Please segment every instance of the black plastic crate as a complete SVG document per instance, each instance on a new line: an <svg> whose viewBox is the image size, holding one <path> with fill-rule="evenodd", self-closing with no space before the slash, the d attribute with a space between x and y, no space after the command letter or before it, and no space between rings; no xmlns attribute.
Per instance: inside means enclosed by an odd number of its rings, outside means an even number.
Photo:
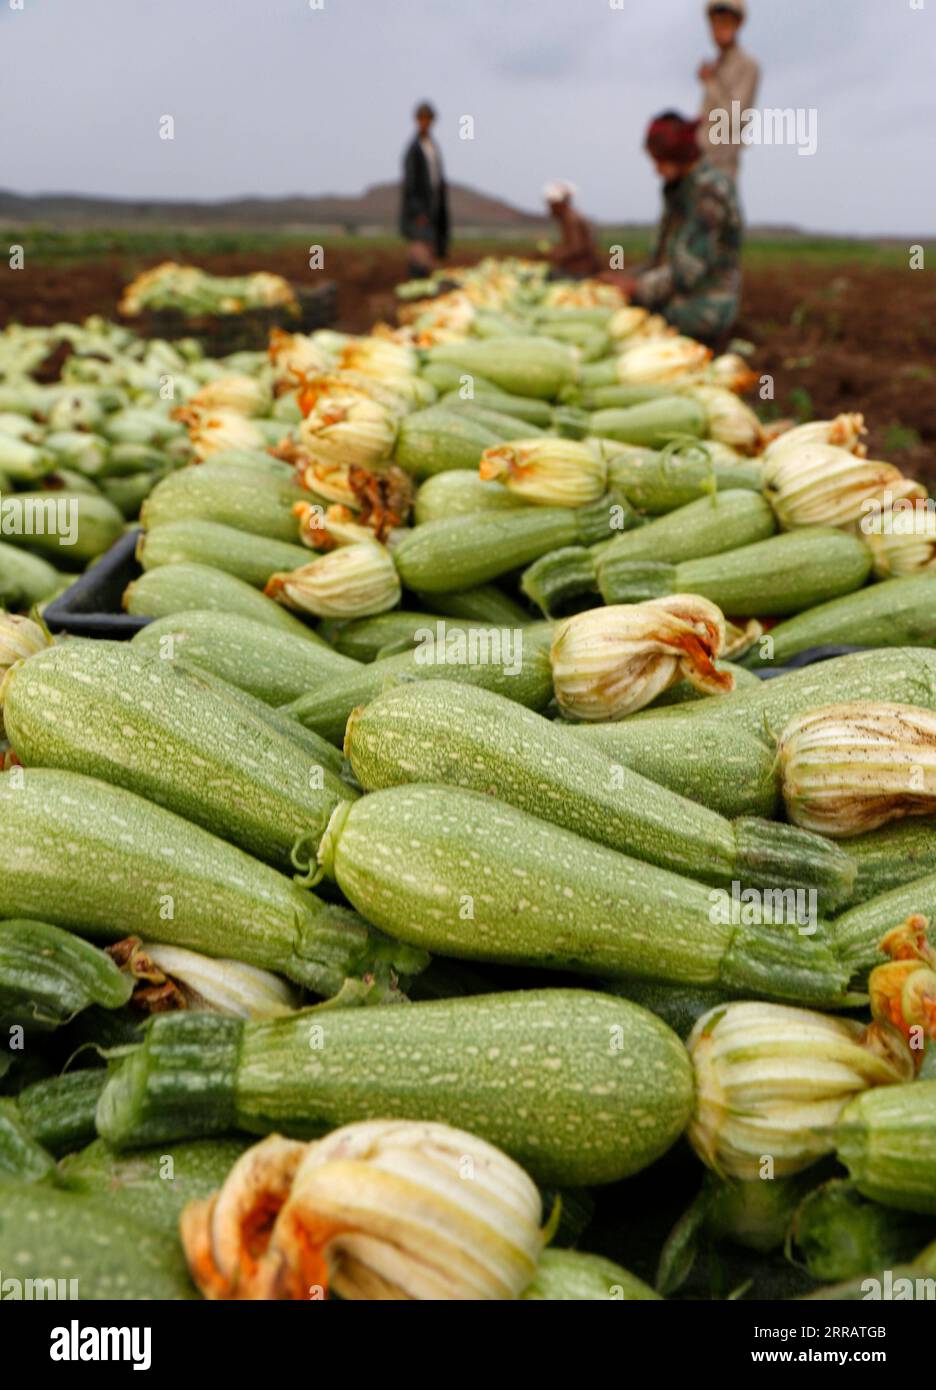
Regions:
<svg viewBox="0 0 936 1390"><path fill-rule="evenodd" d="M128 640L153 619L126 614L122 608L122 596L126 586L142 572L134 554L140 529L136 528L123 536L65 591L45 608L44 620L51 633L64 633L74 636L115 640Z"/></svg>
<svg viewBox="0 0 936 1390"><path fill-rule="evenodd" d="M170 309L150 311L132 320L133 326L146 337L156 337L172 341L188 337L196 337L210 356L224 356L234 352L263 350L267 346L271 329L308 333L332 325L338 317L338 289L335 281L327 281L315 287L292 286L299 305L298 317L284 306L254 309L239 313L209 316L189 316L178 310Z"/></svg>

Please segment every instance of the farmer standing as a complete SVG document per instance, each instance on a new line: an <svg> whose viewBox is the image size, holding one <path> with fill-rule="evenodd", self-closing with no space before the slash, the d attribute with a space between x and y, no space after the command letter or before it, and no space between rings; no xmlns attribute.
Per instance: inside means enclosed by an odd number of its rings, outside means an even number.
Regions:
<svg viewBox="0 0 936 1390"><path fill-rule="evenodd" d="M543 194L551 216L558 226L560 233L560 241L546 253L555 275L568 278L586 278L597 274L602 269L590 224L575 207L573 201L576 191L575 186L563 180L554 180L544 187Z"/></svg>
<svg viewBox="0 0 936 1390"><path fill-rule="evenodd" d="M420 277L429 274L447 253L449 237L448 193L440 153L431 133L436 114L430 103L423 102L416 109L417 132L405 153L401 197L400 231L408 243L408 269L411 276Z"/></svg>
<svg viewBox="0 0 936 1390"><path fill-rule="evenodd" d="M703 99L699 135L700 145L708 163L732 179L737 179L741 145L737 138L744 112L754 107L759 81L759 69L755 59L738 45L737 36L747 14L746 0L709 0L706 6L713 37L719 51L716 60L703 62L697 74L703 85ZM718 137L727 127L735 137L727 141Z"/></svg>

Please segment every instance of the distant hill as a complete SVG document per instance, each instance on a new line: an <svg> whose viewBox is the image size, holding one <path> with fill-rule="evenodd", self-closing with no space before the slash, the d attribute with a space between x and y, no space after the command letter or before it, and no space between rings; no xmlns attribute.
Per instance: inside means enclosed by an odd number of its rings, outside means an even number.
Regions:
<svg viewBox="0 0 936 1390"><path fill-rule="evenodd" d="M166 226L209 229L236 228L266 230L338 225L353 230L365 227L395 227L398 218L399 184L385 183L371 186L360 195L289 196L278 198L251 197L215 202L200 202L127 200L59 193L24 195L0 189L0 224L9 225L51 224L60 229ZM509 230L535 229L543 219L462 185L450 185L452 221L461 226Z"/></svg>

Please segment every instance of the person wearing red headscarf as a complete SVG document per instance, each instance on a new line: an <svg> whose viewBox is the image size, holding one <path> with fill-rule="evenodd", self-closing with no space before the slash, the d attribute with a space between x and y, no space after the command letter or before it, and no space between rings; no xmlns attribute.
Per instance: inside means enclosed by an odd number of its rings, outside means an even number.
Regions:
<svg viewBox="0 0 936 1390"><path fill-rule="evenodd" d="M741 281L742 221L733 180L704 161L699 144L699 122L669 110L651 121L644 144L663 182L664 209L651 262L632 276L613 277L633 302L661 313L676 330L705 342L719 343L737 318Z"/></svg>

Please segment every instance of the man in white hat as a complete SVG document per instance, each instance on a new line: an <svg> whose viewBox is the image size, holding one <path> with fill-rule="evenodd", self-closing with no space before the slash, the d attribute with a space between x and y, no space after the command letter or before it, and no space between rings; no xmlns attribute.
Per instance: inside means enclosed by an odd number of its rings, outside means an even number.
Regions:
<svg viewBox="0 0 936 1390"><path fill-rule="evenodd" d="M574 185L562 180L555 180L544 185L543 194L551 215L558 225L560 232L560 241L547 252L547 259L551 262L555 274L562 277L585 278L595 275L602 269L594 241L591 226L572 204L577 191Z"/></svg>
<svg viewBox="0 0 936 1390"><path fill-rule="evenodd" d="M706 8L713 36L719 52L715 61L706 61L700 67L698 75L703 85L703 98L699 136L703 153L710 164L733 179L737 177L741 147L736 138L728 142L714 138L728 127L733 134L738 125L731 126L733 103L737 101L740 114L753 107L756 97L760 74L758 64L737 42L738 32L747 17L746 0L707 0Z"/></svg>

